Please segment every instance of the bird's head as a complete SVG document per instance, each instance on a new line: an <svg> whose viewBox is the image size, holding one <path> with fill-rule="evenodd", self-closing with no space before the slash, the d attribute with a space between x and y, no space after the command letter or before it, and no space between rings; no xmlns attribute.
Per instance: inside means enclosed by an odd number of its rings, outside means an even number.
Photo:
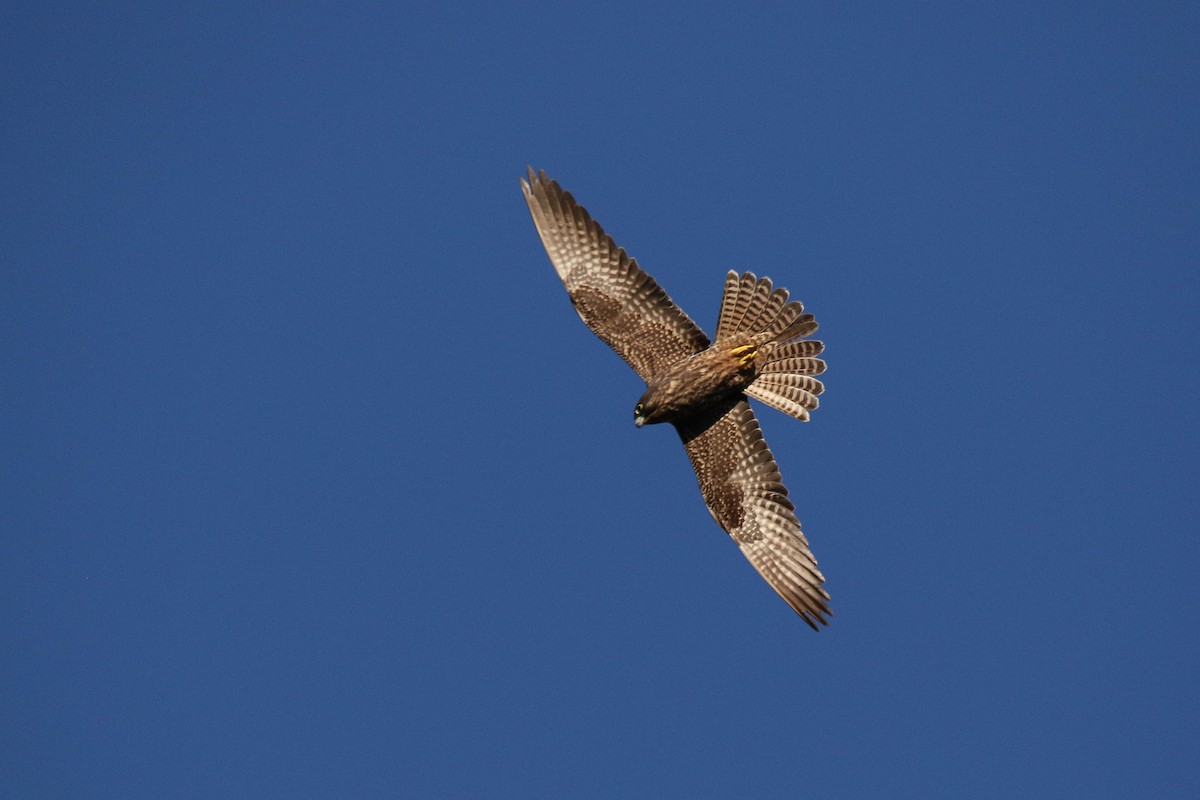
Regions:
<svg viewBox="0 0 1200 800"><path fill-rule="evenodd" d="M636 426L640 428L645 424L653 424L662 421L661 412L652 396L648 391L638 402L634 410L634 421Z"/></svg>

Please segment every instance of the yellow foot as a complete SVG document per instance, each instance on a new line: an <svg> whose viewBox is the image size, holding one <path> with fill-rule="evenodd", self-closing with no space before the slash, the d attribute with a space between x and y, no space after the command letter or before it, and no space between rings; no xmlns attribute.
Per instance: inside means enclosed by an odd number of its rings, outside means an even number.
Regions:
<svg viewBox="0 0 1200 800"><path fill-rule="evenodd" d="M758 353L756 345L745 345L731 349L730 354L734 356L741 356L739 363L739 367L744 367L753 362Z"/></svg>

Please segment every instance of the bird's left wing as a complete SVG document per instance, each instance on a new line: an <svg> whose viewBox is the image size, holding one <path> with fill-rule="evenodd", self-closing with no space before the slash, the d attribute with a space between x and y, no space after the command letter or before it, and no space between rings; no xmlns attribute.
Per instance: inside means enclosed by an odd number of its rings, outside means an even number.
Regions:
<svg viewBox="0 0 1200 800"><path fill-rule="evenodd" d="M712 516L740 547L744 555L775 591L814 629L832 615L828 605L829 596L822 586L824 580L798 522L774 459L763 438L750 404L739 397L717 405L708 411L675 423L696 473L703 496Z"/></svg>
<svg viewBox="0 0 1200 800"><path fill-rule="evenodd" d="M672 302L666 292L625 253L569 194L543 172L536 173L530 168L527 181L522 180L523 192L541 240L576 309L583 321L645 380L707 347L710 341L700 328Z"/></svg>

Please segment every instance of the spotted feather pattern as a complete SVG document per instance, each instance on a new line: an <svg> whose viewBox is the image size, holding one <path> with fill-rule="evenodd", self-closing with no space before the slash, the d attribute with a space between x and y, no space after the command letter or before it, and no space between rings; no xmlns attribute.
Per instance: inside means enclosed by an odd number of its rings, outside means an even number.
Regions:
<svg viewBox="0 0 1200 800"><path fill-rule="evenodd" d="M713 408L706 414L676 424L698 478L699 486L712 516L739 546L744 556L780 596L814 629L831 615L823 578L800 526L775 461L764 440L752 409L745 400L735 399Z"/></svg>
<svg viewBox="0 0 1200 800"><path fill-rule="evenodd" d="M542 242L580 317L595 334L613 348L645 381L674 364L706 348L710 341L697 325L673 303L664 290L627 255L573 197L545 174L530 170L521 187Z"/></svg>

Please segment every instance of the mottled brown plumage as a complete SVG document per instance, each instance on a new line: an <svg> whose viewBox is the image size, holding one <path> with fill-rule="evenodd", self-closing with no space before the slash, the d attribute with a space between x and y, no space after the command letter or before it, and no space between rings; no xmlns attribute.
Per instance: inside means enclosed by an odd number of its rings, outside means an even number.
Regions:
<svg viewBox="0 0 1200 800"><path fill-rule="evenodd" d="M749 273L728 273L714 344L666 294L555 181L531 169L522 188L541 240L581 319L646 381L647 389L635 408L635 423L671 422L682 438L710 513L737 543L748 560L787 603L814 629L831 615L822 577L746 396L751 396L805 421L824 387L815 377L825 370L822 342L800 339L816 331L817 323L787 291Z"/></svg>

